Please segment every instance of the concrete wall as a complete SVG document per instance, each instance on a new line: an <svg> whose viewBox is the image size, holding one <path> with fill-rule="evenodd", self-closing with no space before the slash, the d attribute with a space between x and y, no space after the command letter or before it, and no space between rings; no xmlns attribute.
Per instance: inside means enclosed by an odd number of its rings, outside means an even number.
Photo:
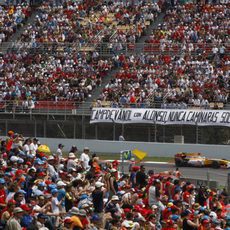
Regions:
<svg viewBox="0 0 230 230"><path fill-rule="evenodd" d="M137 148L140 150L146 151L150 156L163 156L167 157L174 156L175 153L183 151L186 152L200 152L204 154L209 157L214 157L230 159L230 145L210 145L188 144L182 144L164 143L142 142L132 142L124 141L126 142L112 141L93 140L71 139L62 139L42 138L38 138L42 144L48 144L52 151L56 150L59 143L65 144L64 151L69 151L72 145L76 145L80 151L85 147L89 147L92 152L111 153L118 153L122 150L131 150Z"/></svg>

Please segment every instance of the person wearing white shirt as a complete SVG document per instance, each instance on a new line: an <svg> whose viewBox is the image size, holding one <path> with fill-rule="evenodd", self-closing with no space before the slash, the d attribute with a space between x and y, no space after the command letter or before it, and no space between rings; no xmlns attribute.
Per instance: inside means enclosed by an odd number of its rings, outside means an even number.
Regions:
<svg viewBox="0 0 230 230"><path fill-rule="evenodd" d="M36 154L37 148L38 150L38 144L37 146L38 139L34 138L30 145L29 146L30 153L35 156Z"/></svg>
<svg viewBox="0 0 230 230"><path fill-rule="evenodd" d="M72 168L76 168L77 164L76 161L76 157L74 153L72 152L70 152L68 158L67 166L67 170L68 172L71 171Z"/></svg>
<svg viewBox="0 0 230 230"><path fill-rule="evenodd" d="M58 148L55 155L58 159L61 159L63 154L62 155L62 150L64 146L65 145L60 144L59 143Z"/></svg>
<svg viewBox="0 0 230 230"><path fill-rule="evenodd" d="M23 149L26 154L30 154L30 149L31 139L27 139L24 144L23 147Z"/></svg>
<svg viewBox="0 0 230 230"><path fill-rule="evenodd" d="M83 152L80 157L81 164L84 169L86 170L90 168L89 163L90 159L88 153L89 155L89 148L87 147L85 147Z"/></svg>
<svg viewBox="0 0 230 230"><path fill-rule="evenodd" d="M51 180L56 180L58 178L58 174L56 170L53 165L55 164L55 158L53 156L49 156L48 161L47 159L48 165L48 169L47 167L48 175L53 179Z"/></svg>

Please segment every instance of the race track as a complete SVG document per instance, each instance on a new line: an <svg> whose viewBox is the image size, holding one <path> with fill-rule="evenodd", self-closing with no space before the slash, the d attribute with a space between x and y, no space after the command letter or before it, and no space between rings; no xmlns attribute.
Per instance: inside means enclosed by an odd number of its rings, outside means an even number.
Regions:
<svg viewBox="0 0 230 230"><path fill-rule="evenodd" d="M210 180L217 181L219 185L224 186L226 186L227 182L227 176L230 171L229 169L222 169L202 168L184 167L180 167L182 168L179 168L182 174L182 177L186 178L190 178L207 180L207 175L209 172ZM146 172L151 169L154 170L155 173L166 171L174 171L176 167L172 164L151 163L145 163L143 162L144 166L145 164ZM129 170L128 169L128 163L125 163L125 171Z"/></svg>

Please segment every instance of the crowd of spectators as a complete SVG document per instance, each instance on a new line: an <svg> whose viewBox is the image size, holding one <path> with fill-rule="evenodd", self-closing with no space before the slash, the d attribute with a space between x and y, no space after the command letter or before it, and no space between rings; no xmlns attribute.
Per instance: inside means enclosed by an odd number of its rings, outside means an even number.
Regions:
<svg viewBox="0 0 230 230"><path fill-rule="evenodd" d="M111 68L112 64L110 61L99 58L97 53L80 53L72 51L73 52L55 52L44 54L33 54L26 51L16 54L8 54L0 59L0 69L2 72L2 83L0 87L2 100L25 100L31 98L35 101L43 100L58 101L68 100L83 101L88 97L96 86L101 84L102 79Z"/></svg>
<svg viewBox="0 0 230 230"><path fill-rule="evenodd" d="M66 0L62 5L51 2L45 2L40 5L34 22L27 25L16 43L14 43L14 52L3 55L0 59L0 69L2 82L0 88L0 96L2 100L22 100L28 103L32 98L33 102L44 100L51 101L71 101L80 102L91 96L92 89L101 84L103 78L113 66L112 60L108 59L100 58L98 51L83 51L79 48L95 42L100 42L103 37L113 33L117 25L123 25L132 24L140 29L132 31L132 36L140 37L146 27L145 22L148 20L152 21L156 16L155 12L159 11L155 5L148 4L141 0L137 6L125 5L123 1L117 1L107 4L101 1L94 2L88 1L72 1ZM127 36L131 35L128 32Z"/></svg>
<svg viewBox="0 0 230 230"><path fill-rule="evenodd" d="M115 66L120 69L114 78L108 83L98 99L98 103L105 101L110 101L113 107L126 106L134 106L135 102L140 107L148 106L154 103L160 103L162 108L186 108L190 105L198 107L209 108L210 102L227 102L229 90L229 36L228 3L220 4L198 4L192 3L178 4L166 10L166 14L163 21L146 41L147 47L150 43L150 51L144 47L142 54L125 56L116 52L123 49L123 43L134 44L160 12L162 5L158 3L149 3L141 0L134 6L131 2L117 1L105 3L100 1L73 1L67 0L60 4L53 4L53 2L45 2L40 5L34 22L27 25L14 47L16 52L8 53L0 58L0 70L2 83L0 85L0 99L4 100L43 101L73 101L80 102L91 96L92 90L101 84L104 76ZM108 36L108 47L112 52L114 56L110 59L101 58L96 50L92 51L81 50L81 48L93 43L99 44ZM28 5L8 8L8 17L2 17L22 22L23 15L27 17L30 11ZM2 27L10 33L12 23L6 23L9 27ZM151 44L159 48L152 53ZM7 6L3 6L3 12L7 12ZM166 53L173 47L173 53Z"/></svg>
<svg viewBox="0 0 230 230"><path fill-rule="evenodd" d="M56 151L48 154L47 147L42 146L37 138L24 139L22 135L9 131L6 139L2 139L0 149L0 191L1 195L0 204L1 229L13 230L30 229L36 230L71 229L75 230L79 229L98 230L102 229L113 230L187 230L191 229L204 230L228 230L230 226L230 209L228 201L229 197L225 189L220 190L216 188L211 189L203 186L196 186L189 181L181 178L181 174L178 168L173 171L167 171L160 173L154 173L154 168L146 172L144 164L140 165L135 159L130 159L130 165L125 174L121 173L118 161L101 161L96 154L91 154L89 148L85 147L82 153L78 151L76 146L66 146L59 144Z"/></svg>
<svg viewBox="0 0 230 230"><path fill-rule="evenodd" d="M31 14L31 9L25 2L24 4L10 5L0 5L0 45L4 42L8 40L11 35L16 32L17 29L23 25L23 24Z"/></svg>
<svg viewBox="0 0 230 230"><path fill-rule="evenodd" d="M147 43L160 48L155 51L165 52L163 51L179 52L177 51L189 53L193 52L197 54L207 55L219 53L223 57L226 51L229 50L229 19L228 21L229 13L229 3L212 5L208 4L201 5L199 4L190 3L183 5L177 5L172 9L167 10L163 23L159 24L158 27L146 41ZM151 51L151 45L150 46Z"/></svg>
<svg viewBox="0 0 230 230"><path fill-rule="evenodd" d="M154 20L158 16L161 11L160 7L157 3L149 4L143 2L143 4L138 5L134 8L127 8L124 12L122 4L120 7L120 10L116 8L117 14L116 12L115 17L118 21L117 26L113 29L114 31L108 41L110 50L114 53L118 52L126 48L128 43L128 48L132 48L139 38L145 34L146 29ZM133 2L129 2L130 6Z"/></svg>
<svg viewBox="0 0 230 230"><path fill-rule="evenodd" d="M166 103L185 103L194 106L208 108L210 102L227 102L229 86L229 79L228 62L221 58L219 63L212 59L208 59L201 55L195 56L191 55L179 56L142 54L138 55L133 55L128 57L123 54L120 55L114 56L114 61L116 66L120 66L120 69L113 79L108 83L98 99L102 101L112 101L121 105L131 104L140 103L148 103L148 101L153 99L156 102L162 102L164 98Z"/></svg>
<svg viewBox="0 0 230 230"><path fill-rule="evenodd" d="M111 101L112 106L117 107L121 106L142 107L151 105L153 103L159 103L158 107L167 108L186 108L189 106L206 108L210 108L210 103L215 102L227 103L229 95L229 36L228 3L213 5L207 4L201 5L199 4L190 3L183 5L177 5L173 8L167 10L164 20L146 41L143 53L134 55L125 56L125 54L114 54L113 60L116 66L120 68L112 80L108 83L98 99L98 101Z"/></svg>
<svg viewBox="0 0 230 230"><path fill-rule="evenodd" d="M75 1L65 0L62 5L55 5L51 2L44 3L40 6L34 23L27 26L18 42L25 43L25 47L29 45L35 47L42 45L39 43L73 43L79 47L90 45L93 43L100 43L104 37L108 36L109 37L118 30L119 26L131 25L130 30L123 30L122 33L126 38L125 38L119 33L119 37L115 36L113 42L117 42L116 37L119 41L126 42L129 37L134 43L137 37L140 37L147 25L145 24L148 20L150 24L156 16L160 9L157 4L148 4L144 1L140 1L137 6L133 6L131 3L126 5L124 1L117 1L106 3L102 1L97 2L83 1L77 2Z"/></svg>

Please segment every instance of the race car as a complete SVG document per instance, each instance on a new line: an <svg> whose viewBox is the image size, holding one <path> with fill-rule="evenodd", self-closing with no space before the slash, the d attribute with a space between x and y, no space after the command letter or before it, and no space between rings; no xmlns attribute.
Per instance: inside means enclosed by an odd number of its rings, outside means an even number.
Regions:
<svg viewBox="0 0 230 230"><path fill-rule="evenodd" d="M230 168L230 161L225 159L213 159L207 158L200 153L193 153L179 152L181 153L177 153L174 158L175 160L175 165L178 167L185 166L202 167L223 168Z"/></svg>

